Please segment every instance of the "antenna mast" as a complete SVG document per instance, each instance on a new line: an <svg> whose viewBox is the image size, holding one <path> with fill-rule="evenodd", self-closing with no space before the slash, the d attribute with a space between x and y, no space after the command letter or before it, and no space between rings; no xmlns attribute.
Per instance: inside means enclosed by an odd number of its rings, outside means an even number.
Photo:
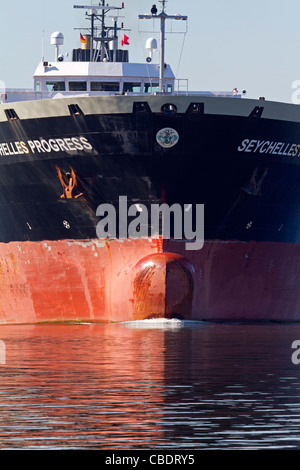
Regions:
<svg viewBox="0 0 300 470"><path fill-rule="evenodd" d="M159 0L162 5L162 10L160 14L157 14L157 10L156 5L153 5L151 11L151 15L139 15L139 19L160 19L160 61L159 82L159 88L161 93L165 92L164 76L165 62L165 23L167 19L171 19L182 20L186 21L188 17L180 15L169 15L165 12L166 0Z"/></svg>
<svg viewBox="0 0 300 470"><path fill-rule="evenodd" d="M105 0L101 0L98 5L74 5L73 8L76 9L85 9L90 12L85 15L90 19L91 25L91 33L90 56L90 60L93 61L100 53L101 61L103 61L105 56L105 43L116 40L117 29L117 23L115 20L114 29L114 37L108 37L107 30L113 29L105 26L105 17L108 12L112 10L120 10L124 8L124 2L122 2L122 6L120 7L105 5ZM97 37L95 33L96 29L95 22L96 20L100 20L102 24L101 29L101 36ZM96 54L93 53L94 49L94 42L100 42L100 51ZM116 53L114 50L114 55Z"/></svg>

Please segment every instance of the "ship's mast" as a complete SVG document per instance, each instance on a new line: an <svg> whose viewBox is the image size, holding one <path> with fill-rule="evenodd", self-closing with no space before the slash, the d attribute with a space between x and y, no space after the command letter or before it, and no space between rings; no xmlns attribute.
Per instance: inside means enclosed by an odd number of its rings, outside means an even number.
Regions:
<svg viewBox="0 0 300 470"><path fill-rule="evenodd" d="M100 60L103 61L105 56L105 43L111 41L115 41L117 38L117 23L115 20L114 27L114 37L112 38L107 35L106 31L112 28L107 28L105 24L105 16L109 11L114 10L120 10L124 8L124 4L122 1L122 6L120 7L105 5L105 0L101 0L98 5L74 5L73 8L78 9L85 9L90 11L85 15L90 19L91 25L91 29L90 60L96 60L96 58L99 54L94 54L94 42L100 42ZM97 37L95 33L96 28L95 23L96 19L101 21L101 36ZM114 53L115 56L115 50Z"/></svg>
<svg viewBox="0 0 300 470"><path fill-rule="evenodd" d="M151 15L139 15L139 19L160 19L160 59L159 82L159 88L161 93L165 92L164 76L165 62L165 28L166 20L169 19L183 20L187 21L187 16L177 15L169 15L165 12L166 2L168 0L159 0L162 5L162 10L160 14L157 13L156 5L153 5L151 11Z"/></svg>

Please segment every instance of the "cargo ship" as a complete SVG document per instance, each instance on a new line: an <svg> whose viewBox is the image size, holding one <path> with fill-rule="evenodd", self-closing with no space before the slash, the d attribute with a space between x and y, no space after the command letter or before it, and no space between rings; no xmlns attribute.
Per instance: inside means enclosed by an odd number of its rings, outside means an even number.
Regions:
<svg viewBox="0 0 300 470"><path fill-rule="evenodd" d="M59 52L65 37L58 31L50 37L55 50L55 61L42 60L34 75L34 88L30 90L2 90L0 111L0 323L83 322L117 322L158 318L212 321L298 321L300 316L300 219L298 214L300 137L300 108L294 104L248 99L236 90L225 92L179 92L171 67L165 63L165 27L168 20L187 22L187 16L167 14L164 0L145 15L139 15L139 21L154 20L160 27L160 51L158 64L152 59L158 42L152 37L147 42L149 56L144 64L130 63L128 49L120 45L120 33L125 47L129 38L118 24L121 7L107 6L103 0L97 5L76 5L90 21L87 34L80 34L81 48L74 49L70 61ZM106 16L114 13L112 26L106 26ZM154 207L156 218L154 223L150 215Z"/></svg>

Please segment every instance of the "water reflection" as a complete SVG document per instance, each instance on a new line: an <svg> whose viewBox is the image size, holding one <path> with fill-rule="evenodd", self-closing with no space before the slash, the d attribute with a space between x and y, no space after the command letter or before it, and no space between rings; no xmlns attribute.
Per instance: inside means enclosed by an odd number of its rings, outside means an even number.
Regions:
<svg viewBox="0 0 300 470"><path fill-rule="evenodd" d="M0 326L0 449L180 449L221 449L234 448L243 449L286 448L299 449L300 403L300 367L291 362L291 343L300 337L300 325L250 325L189 323L175 322L165 324L144 322L104 325L68 325Z"/></svg>

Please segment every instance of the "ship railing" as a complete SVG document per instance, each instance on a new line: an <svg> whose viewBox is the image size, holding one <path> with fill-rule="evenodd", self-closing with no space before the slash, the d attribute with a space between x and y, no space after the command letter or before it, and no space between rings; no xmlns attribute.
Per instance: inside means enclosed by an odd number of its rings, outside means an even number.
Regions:
<svg viewBox="0 0 300 470"><path fill-rule="evenodd" d="M188 79L175 79L175 84L174 95L180 96L184 95L185 96L202 96L225 97L234 97L241 98L241 94L235 89L231 91L189 91L188 86Z"/></svg>
<svg viewBox="0 0 300 470"><path fill-rule="evenodd" d="M241 94L231 91L189 91L188 93L182 92L177 93L178 96L182 95L189 96L199 96L216 97L241 98L242 96Z"/></svg>
<svg viewBox="0 0 300 470"><path fill-rule="evenodd" d="M175 79L175 85L174 94L183 94L188 95L188 79Z"/></svg>
<svg viewBox="0 0 300 470"><path fill-rule="evenodd" d="M1 96L1 102L4 103L10 102L27 101L35 100L40 99L42 94L31 89L6 89L4 93Z"/></svg>
<svg viewBox="0 0 300 470"><path fill-rule="evenodd" d="M104 96L113 96L122 95L125 93L118 92L64 92L38 92L31 90L6 90L6 93L1 94L0 103L4 103L26 101L36 100L55 99L71 97L81 97ZM241 98L241 94L231 91L182 91L176 90L172 93L166 93L166 95L185 96L230 97ZM149 93L126 93L124 95L149 96ZM160 95L162 93L153 93L156 95Z"/></svg>

